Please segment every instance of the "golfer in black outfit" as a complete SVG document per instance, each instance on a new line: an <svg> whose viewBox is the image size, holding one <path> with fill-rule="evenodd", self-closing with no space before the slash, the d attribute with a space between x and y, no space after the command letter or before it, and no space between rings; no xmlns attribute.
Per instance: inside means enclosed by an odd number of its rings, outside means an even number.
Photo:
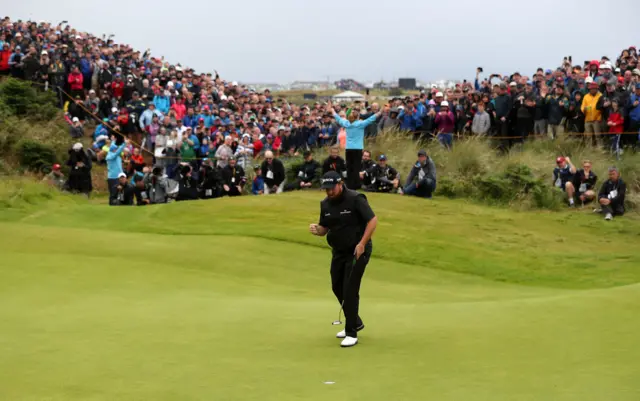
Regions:
<svg viewBox="0 0 640 401"><path fill-rule="evenodd" d="M359 292L361 280L372 251L372 245L371 238L377 224L377 218L370 207L364 194L359 193L344 186L341 176L333 170L322 176L322 188L326 190L327 196L321 203L321 211L319 224L310 224L310 232L315 235L322 236L327 235L327 241L332 249L331 276L333 292L342 306L346 320L346 329L337 334L337 338L342 338L341 347L350 347L358 344L357 332L363 329L364 325L358 314L359 306Z"/></svg>

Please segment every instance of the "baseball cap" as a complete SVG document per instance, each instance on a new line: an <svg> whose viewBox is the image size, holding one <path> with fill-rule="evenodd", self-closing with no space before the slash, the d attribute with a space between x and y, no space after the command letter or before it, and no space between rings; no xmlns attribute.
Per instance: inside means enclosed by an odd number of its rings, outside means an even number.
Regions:
<svg viewBox="0 0 640 401"><path fill-rule="evenodd" d="M438 97L443 97L443 93L441 92L437 92L435 96Z"/></svg>
<svg viewBox="0 0 640 401"><path fill-rule="evenodd" d="M637 68L633 70L632 73L634 75L640 76L640 69Z"/></svg>
<svg viewBox="0 0 640 401"><path fill-rule="evenodd" d="M598 89L599 87L599 86L596 82L592 82L590 83L589 84L589 89L594 89L592 88Z"/></svg>
<svg viewBox="0 0 640 401"><path fill-rule="evenodd" d="M57 171L61 169L61 168L60 164L53 164L52 169L55 171Z"/></svg>
<svg viewBox="0 0 640 401"><path fill-rule="evenodd" d="M561 164L565 162L565 158L561 156L556 158L556 162L557 164Z"/></svg>
<svg viewBox="0 0 640 401"><path fill-rule="evenodd" d="M380 161L385 160L386 162L387 158L384 154L383 154L379 156L379 159Z"/></svg>
<svg viewBox="0 0 640 401"><path fill-rule="evenodd" d="M340 175L335 171L330 171L323 175L323 176L321 180L321 188L324 189L331 189L335 187L335 186L343 181Z"/></svg>
<svg viewBox="0 0 640 401"><path fill-rule="evenodd" d="M448 101L442 101L440 105L441 107L444 106L449 107L449 105Z"/></svg>
<svg viewBox="0 0 640 401"><path fill-rule="evenodd" d="M419 150L418 152L418 156L427 156L427 152L424 150Z"/></svg>
<svg viewBox="0 0 640 401"><path fill-rule="evenodd" d="M79 118L77 117L73 117L72 122L79 122Z"/></svg>
<svg viewBox="0 0 640 401"><path fill-rule="evenodd" d="M124 178L122 177L126 178L126 174L122 172L122 174L121 172L118 176L118 178Z"/></svg>

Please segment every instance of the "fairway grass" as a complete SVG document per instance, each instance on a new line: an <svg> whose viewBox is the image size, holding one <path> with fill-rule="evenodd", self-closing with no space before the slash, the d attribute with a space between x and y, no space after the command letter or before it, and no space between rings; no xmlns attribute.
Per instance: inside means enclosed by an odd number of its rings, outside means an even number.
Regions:
<svg viewBox="0 0 640 401"><path fill-rule="evenodd" d="M453 201L428 201L381 195L368 196L381 222L374 238L374 256L365 273L361 295L361 313L366 325L357 347L342 350L334 334L341 328L330 323L337 318L339 306L330 291L328 264L331 256L324 240L307 234L308 224L318 220L320 192L296 193L281 196L215 200L137 208L112 208L98 204L57 199L0 210L0 400L184 401L189 400L285 400L586 401L637 401L640 397L640 349L637 345L640 307L640 221L626 218L607 223L589 213L521 213Z"/></svg>

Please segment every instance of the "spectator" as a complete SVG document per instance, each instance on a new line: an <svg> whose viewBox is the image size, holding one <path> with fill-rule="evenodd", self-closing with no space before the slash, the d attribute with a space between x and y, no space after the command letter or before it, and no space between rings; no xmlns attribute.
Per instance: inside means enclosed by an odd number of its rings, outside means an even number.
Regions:
<svg viewBox="0 0 640 401"><path fill-rule="evenodd" d="M154 204L162 203L166 203L167 201L168 184L167 179L163 174L163 169L160 165L153 168L151 175L148 179L148 188L149 192L150 202Z"/></svg>
<svg viewBox="0 0 640 401"><path fill-rule="evenodd" d="M67 188L73 193L80 193L84 194L88 197L92 190L91 169L92 167L91 160L85 152L81 143L76 143L69 151L69 158L66 165L70 168L69 178L67 184Z"/></svg>
<svg viewBox="0 0 640 401"><path fill-rule="evenodd" d="M621 135L624 129L624 118L620 111L619 104L617 100L613 100L611 104L611 110L609 113L607 124L609 128L609 133L614 134L611 138L611 147L613 152L618 153L621 145Z"/></svg>
<svg viewBox="0 0 640 401"><path fill-rule="evenodd" d="M596 145L599 140L599 136L601 132L602 120L602 110L604 106L604 100L601 93L598 91L599 87L597 83L593 82L589 84L589 93L585 95L582 103L581 110L585 117L585 133L593 135L593 144Z"/></svg>
<svg viewBox="0 0 640 401"><path fill-rule="evenodd" d="M127 177L125 173L120 173L118 176L117 181L114 188L110 191L110 195L109 204L113 206L132 206L134 198L134 187L128 182Z"/></svg>
<svg viewBox="0 0 640 401"><path fill-rule="evenodd" d="M243 188L247 180L244 169L240 166L238 166L235 158L232 157L228 160L228 164L221 169L223 183L224 195L231 196L238 196L242 194Z"/></svg>
<svg viewBox="0 0 640 401"><path fill-rule="evenodd" d="M72 124L70 127L70 133L71 137L75 139L84 137L84 130L81 122L80 121L78 117L73 117L72 120Z"/></svg>
<svg viewBox="0 0 640 401"><path fill-rule="evenodd" d="M400 120L398 119L399 111L397 107L391 107L386 113L380 120L378 124L378 131L398 129L400 126Z"/></svg>
<svg viewBox="0 0 640 401"><path fill-rule="evenodd" d="M398 116L398 118L400 121L400 129L405 130L412 132L416 132L422 125L422 116L414 106L414 102L412 100L408 100L405 107Z"/></svg>
<svg viewBox="0 0 640 401"><path fill-rule="evenodd" d="M547 133L551 139L555 139L560 135L564 134L564 130L562 124L563 120L567 115L569 108L569 100L564 94L564 89L562 85L557 85L554 94L548 94L545 100L545 105L547 110L548 122Z"/></svg>
<svg viewBox="0 0 640 401"><path fill-rule="evenodd" d="M640 133L640 82L635 84L635 92L632 94L630 96L627 108L627 114L629 117L629 128L630 132L636 133Z"/></svg>
<svg viewBox="0 0 640 401"><path fill-rule="evenodd" d="M489 115L486 111L484 103L480 102L477 106L477 111L474 116L471 131L476 135L486 135L491 127L491 123Z"/></svg>
<svg viewBox="0 0 640 401"><path fill-rule="evenodd" d="M367 150L364 150L362 160L360 172L360 178L363 186L367 186L371 184L371 179L368 175L364 174L375 165L375 162L371 158L371 152Z"/></svg>
<svg viewBox="0 0 640 401"><path fill-rule="evenodd" d="M418 160L410 172L404 187L401 192L401 194L410 195L427 198L431 198L436 188L436 168L432 159L427 154L425 150L420 150L418 153Z"/></svg>
<svg viewBox="0 0 640 401"><path fill-rule="evenodd" d="M224 138L224 142L216 151L215 155L217 162L217 168L224 169L228 165L230 160L234 158L234 152L232 148L232 136L228 136Z"/></svg>
<svg viewBox="0 0 640 401"><path fill-rule="evenodd" d="M453 143L453 135L455 124L455 119L453 113L449 109L449 105L448 101L442 101L440 105L440 110L435 117L435 121L434 122L438 133L437 137L439 141L444 147L448 149L452 149Z"/></svg>
<svg viewBox="0 0 640 401"><path fill-rule="evenodd" d="M280 160L276 159L271 151L265 151L265 159L261 166L264 182L264 194L267 195L276 193L277 194L282 193L285 185L285 170L284 166Z"/></svg>
<svg viewBox="0 0 640 401"><path fill-rule="evenodd" d="M254 172L255 176L252 183L252 189L251 191L253 195L263 195L264 193L264 189L265 185L264 182L264 178L262 175L262 170L260 165L255 165L254 168Z"/></svg>
<svg viewBox="0 0 640 401"><path fill-rule="evenodd" d="M360 188L359 170L361 165L362 157L362 153L364 146L364 129L369 125L375 122L377 118L381 115L381 112L371 115L367 120L358 120L359 116L359 110L355 109L351 111L346 120L340 117L334 110L330 101L328 107L328 111L333 114L338 124L346 129L346 163L347 175L346 179L347 187L351 189L356 190Z"/></svg>
<svg viewBox="0 0 640 401"><path fill-rule="evenodd" d="M296 181L285 185L285 191L290 191L303 189L312 187L313 183L317 181L318 177L317 172L321 167L319 163L313 159L312 151L307 151L303 152L304 162L297 170L296 175Z"/></svg>
<svg viewBox="0 0 640 401"><path fill-rule="evenodd" d="M597 180L597 175L591 170L592 164L590 160L585 160L583 163L583 168L577 171L573 180L573 187L578 189L577 190L578 197L582 203L583 206L588 203L594 200L596 196L595 187Z"/></svg>
<svg viewBox="0 0 640 401"><path fill-rule="evenodd" d="M136 206L143 206L151 204L150 196L149 196L147 180L148 173L144 175L135 174L134 179L134 194L136 201Z"/></svg>
<svg viewBox="0 0 640 401"><path fill-rule="evenodd" d="M198 184L196 180L193 176L193 170L191 165L187 163L181 163L178 169L177 182L178 180L178 193L176 197L176 201L181 201L194 200L198 199Z"/></svg>
<svg viewBox="0 0 640 401"><path fill-rule="evenodd" d="M556 166L553 171L554 186L563 190L567 195L570 207L575 207L574 201L575 189L573 183L574 174L576 173L576 168L572 164L569 157L558 156L556 160Z"/></svg>
<svg viewBox="0 0 640 401"><path fill-rule="evenodd" d="M21 46L16 46L13 53L10 57L8 63L10 70L11 74L14 78L18 78L20 79L24 78L23 64L23 60L25 56L21 51Z"/></svg>
<svg viewBox="0 0 640 401"><path fill-rule="evenodd" d="M344 178L347 176L347 170L345 161L339 155L339 149L337 146L333 146L330 150L330 155L324 161L322 167L322 175L326 174L329 171L335 171L339 174Z"/></svg>
<svg viewBox="0 0 640 401"><path fill-rule="evenodd" d="M223 180L221 176L220 170L215 167L212 159L207 158L202 161L198 178L198 187L200 192L199 196L203 199L210 199L220 197L223 193L222 186Z"/></svg>
<svg viewBox="0 0 640 401"><path fill-rule="evenodd" d="M605 214L605 220L612 220L614 216L620 216L624 215L625 209L625 205L626 185L620 177L620 173L616 167L609 167L609 179L603 183L598 196L601 209L597 211Z"/></svg>
<svg viewBox="0 0 640 401"><path fill-rule="evenodd" d="M45 175L43 181L48 183L50 185L62 190L65 188L66 180L64 174L62 173L60 164L54 164L52 167L52 171Z"/></svg>
<svg viewBox="0 0 640 401"><path fill-rule="evenodd" d="M78 66L73 66L70 74L67 81L69 85L71 92L71 96L75 98L80 98L83 94L83 77L79 70Z"/></svg>
<svg viewBox="0 0 640 401"><path fill-rule="evenodd" d="M398 187L400 182L400 175L395 169L387 164L387 157L384 155L379 155L378 164L373 166L360 177L363 179L367 176L371 183L365 188L367 191L389 193L398 191Z"/></svg>

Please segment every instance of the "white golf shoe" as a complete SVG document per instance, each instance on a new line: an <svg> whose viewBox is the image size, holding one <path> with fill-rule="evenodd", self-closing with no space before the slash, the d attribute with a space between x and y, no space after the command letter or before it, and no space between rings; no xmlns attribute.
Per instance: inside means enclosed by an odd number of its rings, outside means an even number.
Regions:
<svg viewBox="0 0 640 401"><path fill-rule="evenodd" d="M356 337L350 337L348 336L344 338L341 343L341 347L350 347L355 346L358 342L358 338Z"/></svg>
<svg viewBox="0 0 640 401"><path fill-rule="evenodd" d="M346 337L346 330L342 330L336 334L336 338L342 339ZM363 323L362 325L357 328L356 331L358 331L358 332L364 329L365 327Z"/></svg>

